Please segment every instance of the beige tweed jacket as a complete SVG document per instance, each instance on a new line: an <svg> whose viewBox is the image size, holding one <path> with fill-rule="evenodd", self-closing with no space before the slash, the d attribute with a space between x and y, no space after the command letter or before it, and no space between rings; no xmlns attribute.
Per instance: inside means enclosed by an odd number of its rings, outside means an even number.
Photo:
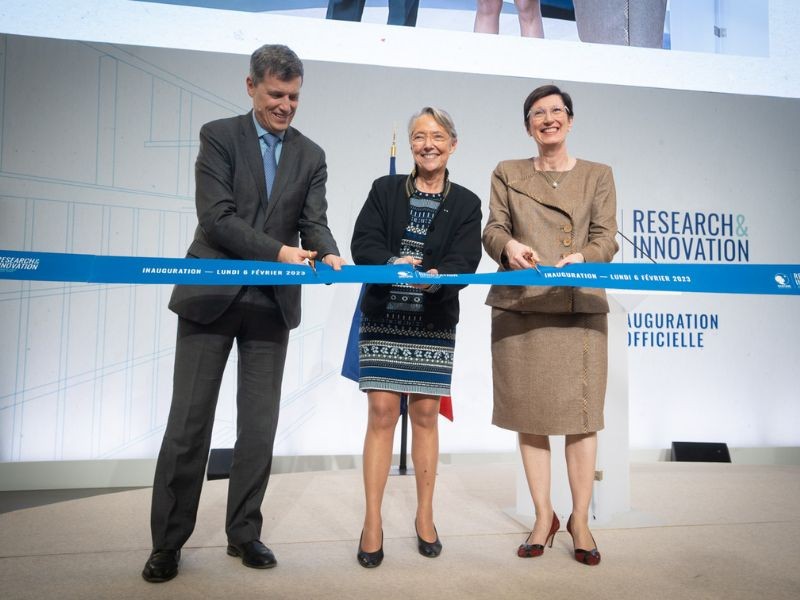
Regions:
<svg viewBox="0 0 800 600"><path fill-rule="evenodd" d="M540 257L542 265L551 266L568 254L581 252L587 262L610 262L617 251L616 193L611 167L602 164L578 159L574 168L561 176L557 189L553 188L544 176L535 170L532 159L501 161L492 174L489 218L483 232L482 240L487 253L500 265L499 271L507 270L503 249L511 237L533 248ZM525 312L567 313L608 313L608 305L604 289L543 286L491 286L485 304L501 309Z"/></svg>

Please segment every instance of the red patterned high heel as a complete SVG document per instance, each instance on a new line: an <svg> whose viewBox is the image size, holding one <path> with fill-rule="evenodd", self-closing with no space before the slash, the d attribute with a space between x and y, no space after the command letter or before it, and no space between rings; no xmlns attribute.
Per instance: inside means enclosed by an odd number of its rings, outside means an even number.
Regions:
<svg viewBox="0 0 800 600"><path fill-rule="evenodd" d="M524 558L541 556L544 552L544 545L540 544L533 544L523 543L518 547L517 555ZM553 511L553 519L551 523L551 527L544 544L547 545L549 540L549 547L552 547L555 535L560 528L560 523L557 515Z"/></svg>
<svg viewBox="0 0 800 600"><path fill-rule="evenodd" d="M592 541L595 546L593 549L589 550L574 548L574 552L575 560L583 564L591 566L595 566L599 564L601 560L601 556L596 547L596 543L592 535ZM566 527L567 530L573 539L573 548L574 546L574 536L571 529L571 519L572 515L570 515Z"/></svg>

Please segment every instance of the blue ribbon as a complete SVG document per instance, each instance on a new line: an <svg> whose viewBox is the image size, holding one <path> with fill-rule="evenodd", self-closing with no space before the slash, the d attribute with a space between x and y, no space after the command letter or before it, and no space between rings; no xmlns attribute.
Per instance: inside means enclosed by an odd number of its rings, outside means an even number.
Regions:
<svg viewBox="0 0 800 600"><path fill-rule="evenodd" d="M561 269L540 266L540 273L533 269L491 273L431 275L417 271L407 265L357 266L345 265L340 272L318 261L316 271L306 265L241 260L108 256L0 250L0 279L16 280L138 284L247 285L283 285L349 283L422 283L527 286L560 286L655 291L790 295L800 295L800 264L702 264L590 263L570 265Z"/></svg>

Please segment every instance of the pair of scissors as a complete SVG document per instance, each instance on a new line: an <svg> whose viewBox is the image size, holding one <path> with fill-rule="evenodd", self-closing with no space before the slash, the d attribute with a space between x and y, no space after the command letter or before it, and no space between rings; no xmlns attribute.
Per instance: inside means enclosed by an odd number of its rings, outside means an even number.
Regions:
<svg viewBox="0 0 800 600"><path fill-rule="evenodd" d="M528 259L527 260L531 265L537 272L541 276L541 272L537 263L533 258L531 254L526 257Z"/></svg>

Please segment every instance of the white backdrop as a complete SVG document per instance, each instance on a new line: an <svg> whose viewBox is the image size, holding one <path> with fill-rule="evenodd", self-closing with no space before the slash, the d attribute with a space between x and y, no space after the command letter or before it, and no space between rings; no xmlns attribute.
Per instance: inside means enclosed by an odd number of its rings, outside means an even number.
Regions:
<svg viewBox="0 0 800 600"><path fill-rule="evenodd" d="M183 256L195 224L193 168L199 126L208 120L246 111L249 99L245 93L246 56L0 35L2 77L0 147L0 248L133 255ZM169 288L153 286L98 286L49 283L0 282L0 328L6 347L0 357L0 461L155 457L169 406L175 318L166 308ZM617 184L621 227L629 237L635 236L634 211L681 211L681 215L730 214L732 231L708 238L747 243L749 263L800 262L795 233L800 220L798 154L800 107L798 100L560 82L575 98L576 120L570 143L572 154L613 165ZM702 331L703 347L611 349L630 353L631 447L664 449L673 440L724 441L733 446L798 446L800 411L794 373L800 363L798 302L795 298L688 294L651 298L636 308L641 320L663 315L711 315L719 327ZM449 109L459 130L459 147L450 164L452 178L488 200L489 174L499 160L533 155L535 148L522 127L522 100L544 80L309 61L296 125L328 151L330 222L345 255L353 222L373 179L386 172L393 127L401 140L397 168L406 172L411 163L402 140L407 117L425 103ZM364 397L337 374L357 288L353 286L320 286L304 291L304 322L291 338L276 455L360 454L365 420ZM473 286L463 292L454 384L456 423L442 423L442 452L511 451L515 436L490 426L489 310L482 304L486 290ZM218 409L213 446L230 446L234 438L234 368L228 368ZM655 233L652 237L690 239L686 232ZM622 241L625 262L640 261ZM697 328L678 332L698 340ZM486 259L480 270L494 269Z"/></svg>

